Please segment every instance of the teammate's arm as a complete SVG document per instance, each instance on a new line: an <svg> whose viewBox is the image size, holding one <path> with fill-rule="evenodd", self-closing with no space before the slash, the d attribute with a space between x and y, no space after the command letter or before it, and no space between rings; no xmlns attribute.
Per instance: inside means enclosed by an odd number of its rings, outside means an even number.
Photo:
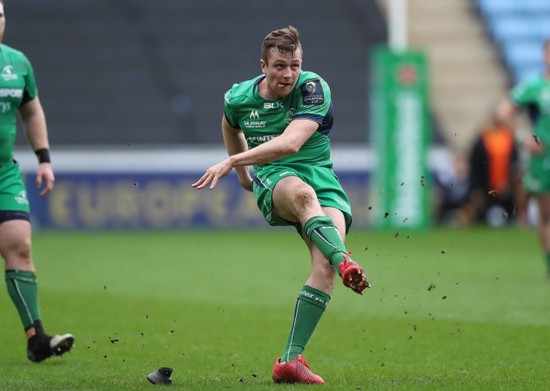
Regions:
<svg viewBox="0 0 550 391"><path fill-rule="evenodd" d="M19 107L19 111L21 118L24 131L33 151L46 151L49 157L49 145L46 121L44 111L38 97L36 97ZM46 160L42 154L41 156L36 174L36 184L39 189L44 185L40 193L41 196L45 195L53 189L55 179L52 167L48 157Z"/></svg>

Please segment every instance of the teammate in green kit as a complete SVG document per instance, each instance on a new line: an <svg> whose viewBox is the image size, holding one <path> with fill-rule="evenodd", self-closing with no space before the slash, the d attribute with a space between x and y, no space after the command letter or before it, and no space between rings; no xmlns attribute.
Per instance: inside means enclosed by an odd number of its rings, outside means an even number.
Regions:
<svg viewBox="0 0 550 391"><path fill-rule="evenodd" d="M39 100L32 67L28 60L21 52L0 43L0 253L5 262L5 276L8 292L20 316L27 338L27 357L34 362L39 362L54 355L62 355L73 347L74 338L71 334L57 335L47 335L43 328L38 301L35 269L31 256L31 228L29 206L25 185L18 165L13 158L16 130L16 116L19 111L26 136L37 156L39 164L36 176L37 187L41 189L41 197L51 191L54 185L54 176L49 156L49 146L46 123L43 109ZM5 26L4 3L0 0L0 42L3 41Z"/></svg>
<svg viewBox="0 0 550 391"><path fill-rule="evenodd" d="M548 280L550 281L550 39L545 41L543 48L545 68L545 73L540 77L520 83L511 90L509 98L502 103L499 111L502 118L512 124L516 113L519 108L527 108L534 117L534 123L533 136L525 139L522 144L530 156L528 165L523 180L526 189L537 201L539 215L538 228L539 239L546 258Z"/></svg>
<svg viewBox="0 0 550 391"><path fill-rule="evenodd" d="M344 244L345 237L352 220L350 203L333 170L329 137L333 122L333 108L329 86L318 74L302 70L302 49L297 28L289 27L270 32L263 41L260 63L262 75L235 85L225 94L225 108L221 126L224 141L229 157L207 169L205 174L192 186L198 189L214 188L219 180L235 168L240 183L243 188L254 193L259 208L270 225L289 225L297 228L310 251L312 266L311 273L298 295L291 329L282 356L276 360L272 374L275 382L324 384L323 378L313 373L301 356L330 299L336 274L340 275L345 286L360 294L370 286L360 266L352 260ZM253 179L248 168L251 164L255 170Z"/></svg>

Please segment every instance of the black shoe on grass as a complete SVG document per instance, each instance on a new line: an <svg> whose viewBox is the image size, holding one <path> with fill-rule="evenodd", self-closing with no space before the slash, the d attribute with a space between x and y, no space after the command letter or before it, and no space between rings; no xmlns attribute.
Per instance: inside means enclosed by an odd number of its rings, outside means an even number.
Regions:
<svg viewBox="0 0 550 391"><path fill-rule="evenodd" d="M27 356L30 361L38 363L52 356L60 356L72 349L75 340L74 336L70 334L58 335L36 334L28 340Z"/></svg>

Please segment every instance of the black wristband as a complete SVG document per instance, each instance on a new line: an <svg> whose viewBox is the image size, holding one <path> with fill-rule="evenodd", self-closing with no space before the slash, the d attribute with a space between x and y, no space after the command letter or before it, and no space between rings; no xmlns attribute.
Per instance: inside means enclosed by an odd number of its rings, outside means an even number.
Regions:
<svg viewBox="0 0 550 391"><path fill-rule="evenodd" d="M50 155L49 150L48 148L43 148L35 151L35 153L37 157L40 164L43 163L51 163Z"/></svg>

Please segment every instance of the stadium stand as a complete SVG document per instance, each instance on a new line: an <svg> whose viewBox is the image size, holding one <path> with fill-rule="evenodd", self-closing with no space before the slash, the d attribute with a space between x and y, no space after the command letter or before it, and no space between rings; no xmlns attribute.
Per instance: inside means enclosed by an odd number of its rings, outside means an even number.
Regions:
<svg viewBox="0 0 550 391"><path fill-rule="evenodd" d="M304 68L317 71L329 81L336 104L337 121L334 136L335 143L351 143L366 142L368 135L368 118L367 105L369 48L386 42L385 22L376 3L356 0L326 0L261 2L256 0L233 2L222 0L196 1L146 0L59 0L53 1L27 0L8 3L6 9L9 27L5 43L24 51L34 64L43 104L47 113L52 144L57 146L146 145L158 144L183 146L220 143L219 129L224 93L233 83L259 74L259 58L261 38L272 29L292 24L300 29L306 50ZM23 144L23 136L19 134L18 144Z"/></svg>
<svg viewBox="0 0 550 391"><path fill-rule="evenodd" d="M487 36L483 22L478 16L472 0L423 0L421 1L408 1L408 25L409 47L423 49L428 54L431 78L431 101L447 145L453 150L467 150L475 138L480 124L494 105L496 101L504 96L507 82L507 76L498 52ZM378 0L384 10L390 0Z"/></svg>
<svg viewBox="0 0 550 391"><path fill-rule="evenodd" d="M501 52L503 61L510 74L510 81L514 83L524 79L533 77L541 73L543 69L542 54L542 45L545 39L550 38L550 2L546 0L525 0L521 1L509 0L476 0L477 7L486 24L489 35Z"/></svg>

